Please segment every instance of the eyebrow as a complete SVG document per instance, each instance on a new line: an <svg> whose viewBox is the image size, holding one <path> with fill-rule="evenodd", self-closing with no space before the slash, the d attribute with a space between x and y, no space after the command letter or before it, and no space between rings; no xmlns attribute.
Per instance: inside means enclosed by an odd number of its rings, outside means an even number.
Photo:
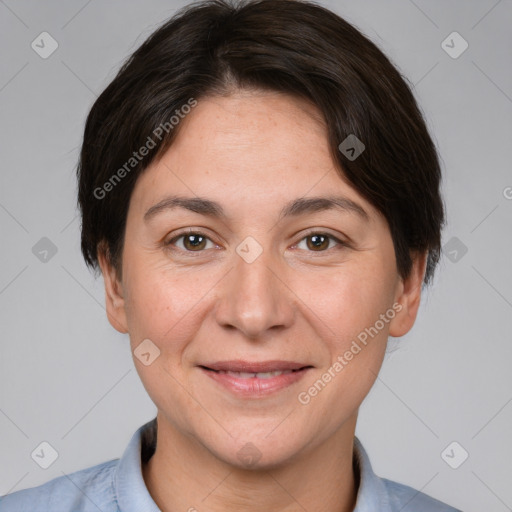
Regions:
<svg viewBox="0 0 512 512"><path fill-rule="evenodd" d="M280 212L279 219L290 217L294 217L311 213L336 209L349 213L354 213L360 217L363 221L369 221L369 216L362 206L355 202L345 197L339 196L323 196L319 197L298 198L286 204ZM215 218L221 218L226 219L227 216L222 207L219 203L209 199L198 197L194 198L181 196L168 196L149 208L144 215L144 221L147 222L158 214L165 211L181 208L203 215L209 216Z"/></svg>

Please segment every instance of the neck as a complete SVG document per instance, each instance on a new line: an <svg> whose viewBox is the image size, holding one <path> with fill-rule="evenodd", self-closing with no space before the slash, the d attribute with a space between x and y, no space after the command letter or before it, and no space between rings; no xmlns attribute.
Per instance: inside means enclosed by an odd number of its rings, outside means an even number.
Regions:
<svg viewBox="0 0 512 512"><path fill-rule="evenodd" d="M341 429L321 444L305 450L291 460L270 468L249 470L235 467L222 461L195 440L181 433L158 416L158 440L154 454L142 467L143 476L148 490L158 507L164 512L174 512L178 510L197 512L206 509L210 512L227 512L243 510L250 512L269 510L280 512L302 512L306 510L321 510L327 512L352 512L355 506L358 484L358 476L353 464L353 444L356 416L347 421Z"/></svg>

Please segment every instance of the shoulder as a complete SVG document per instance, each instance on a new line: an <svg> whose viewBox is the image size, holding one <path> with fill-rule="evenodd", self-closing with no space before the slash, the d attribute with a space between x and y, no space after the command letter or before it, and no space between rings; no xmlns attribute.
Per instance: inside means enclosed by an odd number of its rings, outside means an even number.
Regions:
<svg viewBox="0 0 512 512"><path fill-rule="evenodd" d="M399 510L402 512L462 512L450 506L419 491L403 484L383 478L381 480L386 488L392 511Z"/></svg>
<svg viewBox="0 0 512 512"><path fill-rule="evenodd" d="M65 475L57 477L42 485L22 490L0 497L0 512L96 512L100 510L104 512L118 512L119 509L115 498L114 483L114 474L120 459L114 459L97 465Z"/></svg>
<svg viewBox="0 0 512 512"><path fill-rule="evenodd" d="M354 469L359 478L359 488L355 512L372 512L376 510L383 512L461 512L461 511L406 485L380 477L374 473L368 455L359 439L354 437Z"/></svg>

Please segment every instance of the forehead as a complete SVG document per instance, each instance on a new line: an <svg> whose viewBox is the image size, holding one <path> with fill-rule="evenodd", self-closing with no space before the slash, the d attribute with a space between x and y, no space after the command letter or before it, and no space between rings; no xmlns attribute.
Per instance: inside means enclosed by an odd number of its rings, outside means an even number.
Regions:
<svg viewBox="0 0 512 512"><path fill-rule="evenodd" d="M199 100L197 105L181 122L179 134L170 147L159 160L150 165L139 179L133 194L141 207L151 206L169 194L209 197L219 202L249 210L256 207L277 208L295 198L309 196L341 195L366 205L365 210L375 213L373 209L340 175L330 153L326 127L320 112L312 105L304 100L278 93L245 91L226 97L210 97Z"/></svg>
<svg viewBox="0 0 512 512"><path fill-rule="evenodd" d="M330 168L333 164L328 152L327 130L320 113L316 108L303 100L279 93L265 92L242 92L226 97L210 97L200 100L193 112L184 119L180 134L174 144L174 154L183 149L181 157L189 157L204 164L205 160L234 172L237 168L250 170L253 174L260 170L265 171L264 164L269 165L272 170L284 162L295 165L298 170L305 159L323 168ZM185 154L193 148L197 151L193 154Z"/></svg>

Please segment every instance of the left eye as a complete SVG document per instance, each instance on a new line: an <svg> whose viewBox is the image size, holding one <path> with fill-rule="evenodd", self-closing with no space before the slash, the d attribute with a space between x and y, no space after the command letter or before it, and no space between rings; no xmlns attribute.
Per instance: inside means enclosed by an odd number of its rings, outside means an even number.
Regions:
<svg viewBox="0 0 512 512"><path fill-rule="evenodd" d="M296 245L299 247L302 242L306 241L306 248L314 252L323 252L328 249L330 249L330 242L333 241L338 245L346 245L340 240L333 236L326 233L311 233L304 238Z"/></svg>

